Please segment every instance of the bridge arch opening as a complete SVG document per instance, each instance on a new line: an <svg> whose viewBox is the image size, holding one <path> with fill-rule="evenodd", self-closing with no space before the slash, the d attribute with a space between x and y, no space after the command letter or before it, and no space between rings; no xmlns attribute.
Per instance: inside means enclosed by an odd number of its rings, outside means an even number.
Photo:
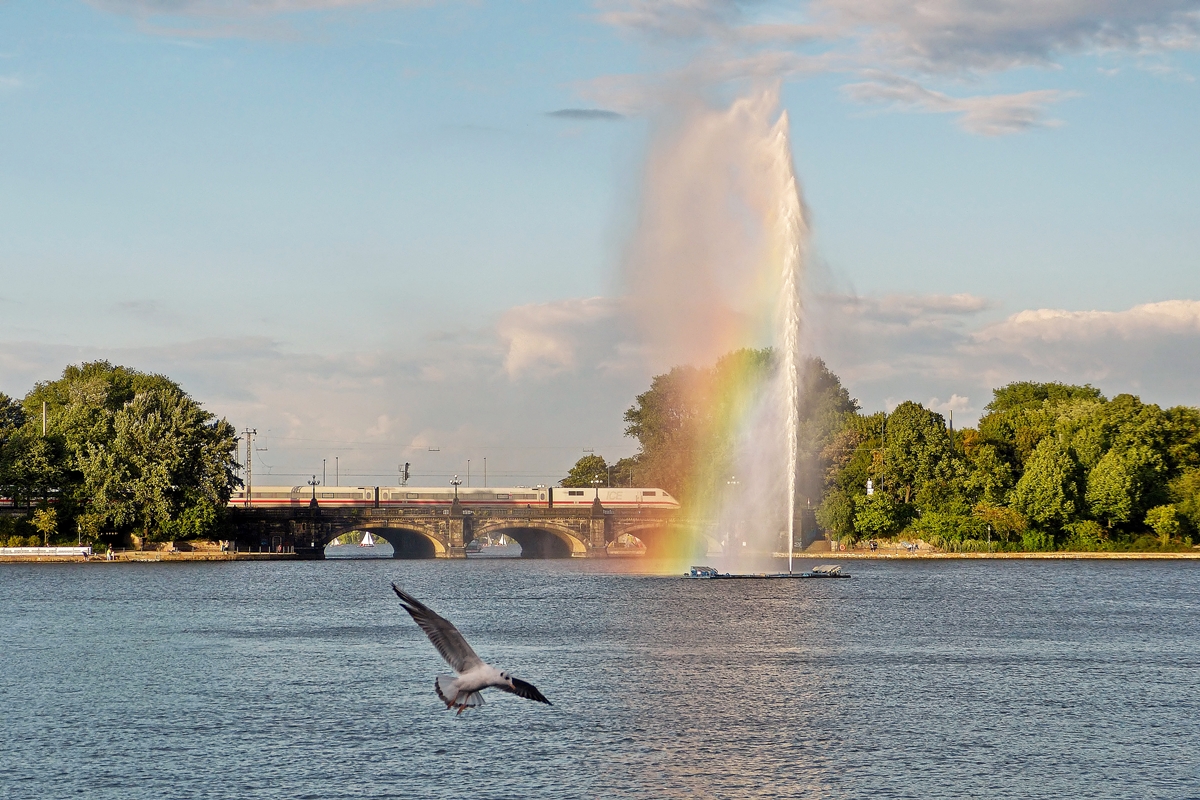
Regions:
<svg viewBox="0 0 1200 800"><path fill-rule="evenodd" d="M375 538L384 540L393 549L390 558L420 560L446 557L446 547L442 542L425 532L408 528L390 527L369 524L357 526L353 530L370 531ZM350 531L343 530L334 533L328 545L338 536L343 535ZM380 555L385 558L390 556Z"/></svg>
<svg viewBox="0 0 1200 800"><path fill-rule="evenodd" d="M375 535L387 541L394 552L391 558L412 560L446 558L446 549L442 542L421 531L407 528L372 528Z"/></svg>
<svg viewBox="0 0 1200 800"><path fill-rule="evenodd" d="M521 547L521 559L562 559L586 555L586 545L580 540L569 533L548 527L516 526L506 527L489 527L484 531L480 531L476 536L487 534L494 536L502 534L516 541Z"/></svg>
<svg viewBox="0 0 1200 800"><path fill-rule="evenodd" d="M644 553L647 558L670 558L674 557L703 558L708 554L720 551L720 545L716 540L706 534L688 531L672 526L647 526L630 529L625 535L635 537L645 548Z"/></svg>
<svg viewBox="0 0 1200 800"><path fill-rule="evenodd" d="M420 532L398 528L382 528L374 530L375 535L386 540L393 548L393 558L411 560L433 559L445 555L445 548L439 542Z"/></svg>

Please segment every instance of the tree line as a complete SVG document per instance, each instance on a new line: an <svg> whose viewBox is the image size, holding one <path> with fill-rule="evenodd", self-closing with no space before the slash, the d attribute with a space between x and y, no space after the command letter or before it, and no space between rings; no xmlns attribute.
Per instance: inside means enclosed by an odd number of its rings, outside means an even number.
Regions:
<svg viewBox="0 0 1200 800"><path fill-rule="evenodd" d="M205 410L170 378L98 361L67 367L59 380L38 383L19 401L0 393L0 492L14 507L30 509L30 515L0 517L0 541L10 545L81 541L92 543L135 536L150 541L202 538L219 532L231 490L239 484L234 426Z"/></svg>
<svg viewBox="0 0 1200 800"><path fill-rule="evenodd" d="M1163 409L1127 393L1108 399L1096 387L1018 381L997 389L976 426L954 430L943 415L908 400L887 413L866 414L820 358L802 364L797 496L816 508L816 521L829 537L849 543L877 538L919 538L945 550L1114 550L1185 549L1200 535L1200 409L1186 405ZM625 414L626 433L638 441L637 455L617 462L620 481L664 487L686 504L702 504L721 491L732 465L736 421L767 383L776 365L771 350L744 350L729 354L707 368L682 366L656 377ZM562 483L588 486L598 473L607 483L606 465L601 456L586 456Z"/></svg>

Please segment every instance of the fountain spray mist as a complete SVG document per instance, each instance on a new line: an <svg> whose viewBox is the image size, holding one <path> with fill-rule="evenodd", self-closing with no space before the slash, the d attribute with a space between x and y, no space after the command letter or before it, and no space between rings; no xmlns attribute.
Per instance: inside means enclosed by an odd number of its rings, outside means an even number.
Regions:
<svg viewBox="0 0 1200 800"><path fill-rule="evenodd" d="M800 300L807 226L790 147L788 116L779 111L777 91L751 93L723 109L692 103L663 124L648 157L639 224L626 261L627 297L641 324L653 365L665 369L684 362L703 367L740 348L772 347L774 368L768 383L751 385L745 370L724 370L729 386L706 386L696 405L710 405L709 420L725 429L717 438L730 444L728 457L698 450L692 455L693 518L716 520L706 536L728 566L746 567L784 546L794 550L799 418ZM714 458L729 472L717 475Z"/></svg>

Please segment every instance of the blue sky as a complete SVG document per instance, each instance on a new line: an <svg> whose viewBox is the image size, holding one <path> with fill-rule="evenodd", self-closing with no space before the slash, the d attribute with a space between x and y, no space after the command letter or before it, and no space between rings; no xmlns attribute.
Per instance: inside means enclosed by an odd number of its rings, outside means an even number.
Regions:
<svg viewBox="0 0 1200 800"><path fill-rule="evenodd" d="M985 19L955 0L928 3L929 19L914 19L897 0L826 0L817 3L655 2L400 3L305 0L11 0L0 7L0 390L18 396L71 361L100 357L172 375L212 410L265 432L272 469L290 477L340 453L363 480L383 480L399 461L417 458L432 480L484 458L514 484L553 480L587 447L614 457L632 452L619 417L654 372L621 317L622 265L638 221L644 163L665 111L686 92L719 109L755 83L779 84L812 225L810 341L870 409L913 398L973 420L996 384L1021 377L1093 382L1110 394L1131 389L1159 402L1196 404L1200 329L1200 98L1197 3L1002 2ZM624 116L594 120L548 114L561 109L607 109Z"/></svg>

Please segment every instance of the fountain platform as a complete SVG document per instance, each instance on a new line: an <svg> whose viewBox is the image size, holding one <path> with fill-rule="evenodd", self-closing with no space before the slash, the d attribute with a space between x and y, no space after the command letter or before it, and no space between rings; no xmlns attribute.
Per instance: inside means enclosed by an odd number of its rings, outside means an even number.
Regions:
<svg viewBox="0 0 1200 800"><path fill-rule="evenodd" d="M684 574L684 578L695 579L803 579L826 578L850 578L850 574L842 572L842 565L819 565L806 572L786 573L761 573L743 574L721 573L714 568L705 566L692 566L689 572Z"/></svg>

